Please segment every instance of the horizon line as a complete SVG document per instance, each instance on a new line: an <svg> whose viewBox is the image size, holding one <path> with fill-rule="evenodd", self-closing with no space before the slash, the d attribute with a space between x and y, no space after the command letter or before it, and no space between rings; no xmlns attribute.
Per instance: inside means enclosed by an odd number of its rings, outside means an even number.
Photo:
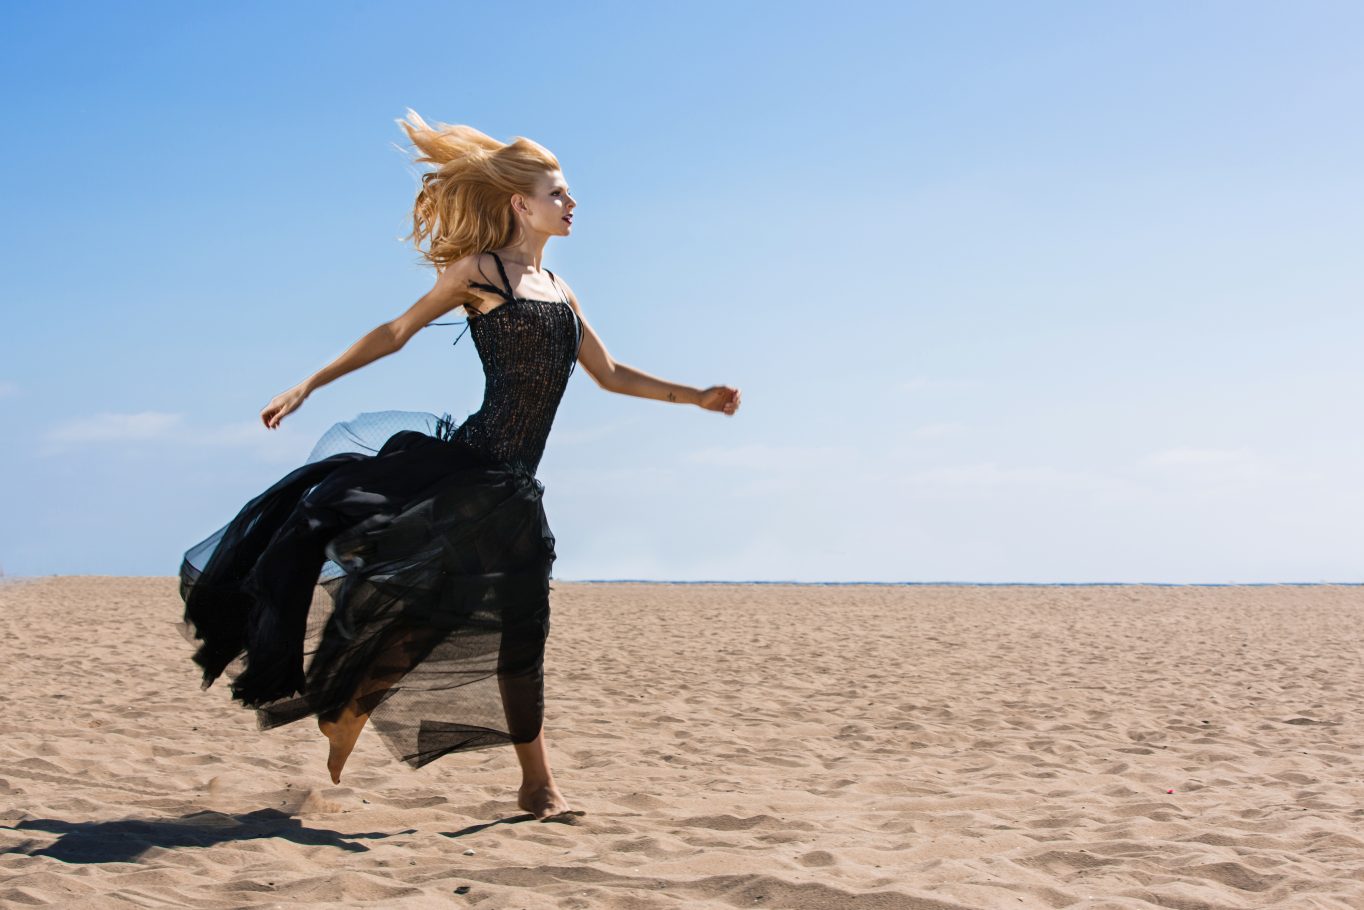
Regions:
<svg viewBox="0 0 1364 910"><path fill-rule="evenodd" d="M720 579L687 580L630 578L561 578L551 577L551 581L582 584L728 585L850 586L893 586L897 587L920 586L999 587L1013 586L1040 587L1267 587L1279 586L1300 587L1330 586L1364 587L1364 581L1174 582L1138 581L1086 581L1078 582L1058 581L1036 582L1014 581L878 581L874 580L810 581L759 579L736 580ZM157 578L178 579L179 575L129 575L105 573L47 573L38 575L0 575L0 582L70 577Z"/></svg>

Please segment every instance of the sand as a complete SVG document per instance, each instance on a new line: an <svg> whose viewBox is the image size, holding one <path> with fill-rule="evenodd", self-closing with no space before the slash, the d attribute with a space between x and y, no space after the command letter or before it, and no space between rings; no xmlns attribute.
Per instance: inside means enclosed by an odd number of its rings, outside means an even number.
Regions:
<svg viewBox="0 0 1364 910"><path fill-rule="evenodd" d="M557 781L581 817L578 825L539 822L515 807L518 767L510 747L445 757L418 771L396 762L368 731L336 787L326 777L326 743L309 723L262 732L219 683L205 692L175 626L180 607L174 578L57 577L0 582L4 709L0 748L0 904L6 907L765 908L1342 908L1364 908L1364 749L1358 701L1364 686L1364 589L1357 587L945 587L595 584L556 582L547 670L547 730Z"/></svg>

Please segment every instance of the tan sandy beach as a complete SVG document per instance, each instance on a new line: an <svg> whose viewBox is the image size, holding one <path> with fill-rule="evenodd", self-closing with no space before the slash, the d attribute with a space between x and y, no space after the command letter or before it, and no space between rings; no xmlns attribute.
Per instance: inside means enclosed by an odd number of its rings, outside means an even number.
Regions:
<svg viewBox="0 0 1364 910"><path fill-rule="evenodd" d="M538 822L516 809L517 760L509 747L446 757L418 771L397 763L367 731L337 787L326 777L324 739L307 723L261 732L220 683L202 692L187 642L174 629L181 607L174 578L56 577L0 583L5 708L0 746L0 904L6 907L767 908L1293 908L1364 908L1364 747L1358 702L1364 687L1364 587L962 587L556 584L547 665L547 732L561 790L584 815L578 826Z"/></svg>

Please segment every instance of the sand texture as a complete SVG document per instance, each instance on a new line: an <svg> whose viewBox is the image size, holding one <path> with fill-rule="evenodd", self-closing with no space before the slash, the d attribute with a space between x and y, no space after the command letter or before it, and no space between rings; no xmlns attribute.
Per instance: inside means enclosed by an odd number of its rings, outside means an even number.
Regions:
<svg viewBox="0 0 1364 910"><path fill-rule="evenodd" d="M326 743L310 722L262 732L220 684L202 691L188 645L173 628L181 609L173 578L57 577L0 582L4 709L0 750L0 906L83 908L387 907L578 908L1168 908L1175 910L1364 908L1364 747L1358 702L1364 689L1364 587L973 587L555 584L547 671L547 730L556 777L580 824L541 823L515 807L518 765L510 747L447 756L418 771L397 763L368 730L337 787L326 777Z"/></svg>

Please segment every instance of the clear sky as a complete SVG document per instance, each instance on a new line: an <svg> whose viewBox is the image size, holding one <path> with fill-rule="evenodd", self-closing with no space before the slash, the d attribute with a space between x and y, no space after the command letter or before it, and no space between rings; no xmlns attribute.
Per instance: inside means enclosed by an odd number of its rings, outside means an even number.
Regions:
<svg viewBox="0 0 1364 910"><path fill-rule="evenodd" d="M330 424L381 409L470 414L482 396L476 352L455 326L429 327L400 352L320 389L274 433L259 425L260 408L428 291L434 274L403 241L418 180L395 122L409 106L431 121L468 123L502 140L526 134L555 151L579 203L572 237L551 239L545 264L572 282L586 313L616 358L678 382L738 384L745 398L737 417L605 393L576 371L540 468L563 579L1044 582L1364 581L1360 338L1364 325L1364 6L1353 2L728 3L6 3L0 13L2 304L0 343L0 566L8 576L59 573L174 575L184 552L304 458Z"/></svg>

